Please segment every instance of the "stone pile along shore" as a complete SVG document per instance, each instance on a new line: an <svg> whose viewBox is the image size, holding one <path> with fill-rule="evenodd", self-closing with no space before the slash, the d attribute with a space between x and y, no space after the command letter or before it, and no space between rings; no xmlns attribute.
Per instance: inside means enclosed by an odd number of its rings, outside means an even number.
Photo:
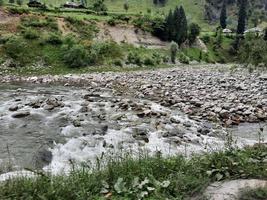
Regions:
<svg viewBox="0 0 267 200"><path fill-rule="evenodd" d="M229 66L223 65L214 65L210 66L188 66L166 69L161 69L149 71L129 72L117 73L113 72L76 75L64 75L50 76L52 75L24 77L12 75L0 76L0 83L16 83L39 84L58 84L68 86L85 86L88 90L92 89L103 88L112 89L118 96L131 96L135 98L147 99L166 107L179 109L191 118L195 120L206 120L214 122L219 122L223 125L228 126L237 125L244 122L259 122L267 120L267 74L263 72L248 73L244 68L238 68L232 71Z"/></svg>

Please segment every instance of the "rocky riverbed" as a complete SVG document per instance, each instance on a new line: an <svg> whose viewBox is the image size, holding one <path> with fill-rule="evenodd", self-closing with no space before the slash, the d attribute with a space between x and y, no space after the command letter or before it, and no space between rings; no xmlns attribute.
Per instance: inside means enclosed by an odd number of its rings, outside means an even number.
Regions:
<svg viewBox="0 0 267 200"><path fill-rule="evenodd" d="M263 74L256 73L250 74L242 70L233 71L219 64L218 66L207 66L167 69L151 71L120 73L108 73L77 75L26 77L6 76L1 77L2 86L0 88L0 160L4 163L11 162L19 167L31 167L44 168L56 173L70 168L72 163L89 163L98 158L118 153L130 152L137 155L142 151L150 153L160 153L164 155L172 155L178 153L189 154L193 152L210 151L222 148L225 144L225 137L230 130L237 139L237 145L252 144L258 141L258 131L261 131L260 138L267 139L266 123L267 117L267 77Z"/></svg>

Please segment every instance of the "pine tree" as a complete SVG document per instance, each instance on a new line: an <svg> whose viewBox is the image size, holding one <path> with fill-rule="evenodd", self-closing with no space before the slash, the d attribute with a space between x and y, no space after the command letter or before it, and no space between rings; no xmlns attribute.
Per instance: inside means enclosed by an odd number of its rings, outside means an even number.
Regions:
<svg viewBox="0 0 267 200"><path fill-rule="evenodd" d="M178 40L178 44L180 45L186 41L188 37L188 28L187 19L185 13L185 12L182 6L179 9L181 19L180 20L180 28L179 32L180 31Z"/></svg>
<svg viewBox="0 0 267 200"><path fill-rule="evenodd" d="M172 41L171 40L174 38L175 34L174 23L174 19L172 9L171 11L170 9L169 14L166 19L166 37L167 35L166 40Z"/></svg>
<svg viewBox="0 0 267 200"><path fill-rule="evenodd" d="M180 38L181 28L181 19L180 10L177 6L173 14L173 34L171 38L169 39L172 40L179 44L179 42L178 42Z"/></svg>
<svg viewBox="0 0 267 200"><path fill-rule="evenodd" d="M224 0L220 16L220 24L222 29L225 29L227 26L227 15L226 4L226 0Z"/></svg>
<svg viewBox="0 0 267 200"><path fill-rule="evenodd" d="M247 13L247 0L240 0L240 5L238 19L237 34L241 35L244 34L245 29L246 25Z"/></svg>

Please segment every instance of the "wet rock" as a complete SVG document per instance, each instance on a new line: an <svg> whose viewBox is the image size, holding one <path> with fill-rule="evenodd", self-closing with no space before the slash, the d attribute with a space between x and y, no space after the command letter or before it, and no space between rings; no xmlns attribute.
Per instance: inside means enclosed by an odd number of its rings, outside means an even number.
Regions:
<svg viewBox="0 0 267 200"><path fill-rule="evenodd" d="M9 107L9 111L12 111L13 112L18 110L20 108L16 105L12 105L14 106Z"/></svg>
<svg viewBox="0 0 267 200"><path fill-rule="evenodd" d="M80 127L81 125L81 121L79 120L75 120L74 119L73 124L75 127Z"/></svg>
<svg viewBox="0 0 267 200"><path fill-rule="evenodd" d="M35 167L40 168L41 168L51 163L53 157L52 152L51 152L46 149L40 149L42 150L38 151L34 159L35 161Z"/></svg>
<svg viewBox="0 0 267 200"><path fill-rule="evenodd" d="M141 140L147 143L149 142L148 132L145 128L141 127L137 127L132 129L133 130L132 134L133 138L137 140Z"/></svg>
<svg viewBox="0 0 267 200"><path fill-rule="evenodd" d="M20 112L15 113L11 116L14 118L22 118L26 117L30 115L30 112L28 111L22 111Z"/></svg>

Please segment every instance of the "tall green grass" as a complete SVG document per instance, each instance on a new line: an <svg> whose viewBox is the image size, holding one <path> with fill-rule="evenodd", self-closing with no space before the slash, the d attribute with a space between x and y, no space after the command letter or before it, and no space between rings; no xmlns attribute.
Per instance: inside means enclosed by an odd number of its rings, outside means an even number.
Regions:
<svg viewBox="0 0 267 200"><path fill-rule="evenodd" d="M46 199L53 200L74 200L97 199L106 199L105 196L114 199L121 199L125 200L130 199L184 199L201 194L208 184L214 181L227 179L250 178L267 178L267 165L266 161L267 155L267 147L259 146L258 147L230 150L223 152L217 152L200 156L194 156L189 159L179 155L168 158L164 158L159 155L154 157L142 155L135 159L130 155L125 155L121 157L114 157L103 160L99 159L97 167L92 168L88 167L84 167L78 170L74 170L67 176L59 176L43 175L33 179L24 178L5 182L0 185L0 199L29 200L29 199L40 200ZM102 162L107 163L103 169Z"/></svg>

